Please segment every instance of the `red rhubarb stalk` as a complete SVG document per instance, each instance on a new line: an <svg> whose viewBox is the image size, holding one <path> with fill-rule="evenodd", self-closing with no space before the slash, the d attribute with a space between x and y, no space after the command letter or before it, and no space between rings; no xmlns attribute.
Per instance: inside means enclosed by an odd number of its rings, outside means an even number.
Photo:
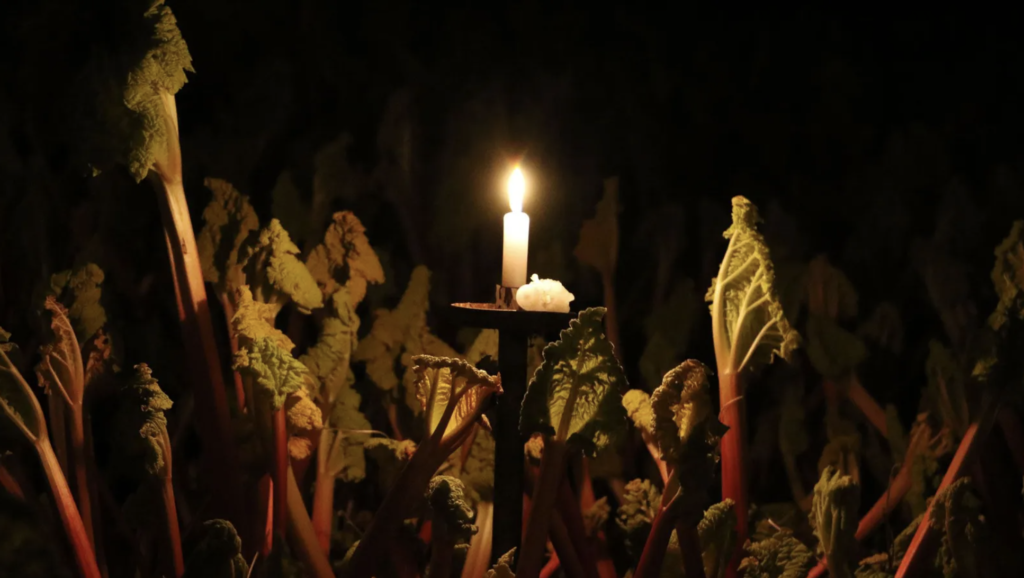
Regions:
<svg viewBox="0 0 1024 578"><path fill-rule="evenodd" d="M516 576L522 578L537 578L541 569L548 535L552 512L555 508L558 495L558 489L564 473L567 448L564 442L550 436L546 436L538 479L531 500L531 507L516 571Z"/></svg>
<svg viewBox="0 0 1024 578"><path fill-rule="evenodd" d="M161 483L161 492L164 509L167 535L173 574L174 578L180 578L184 573L184 563L173 483L172 470L172 459L170 439L165 430L163 434L165 467Z"/></svg>
<svg viewBox="0 0 1024 578"><path fill-rule="evenodd" d="M286 410L282 407L273 411L274 442L273 497L273 526L275 534L283 537L285 533L288 503L288 487L287 478L289 470L289 464L287 447Z"/></svg>
<svg viewBox="0 0 1024 578"><path fill-rule="evenodd" d="M994 423L998 405L992 397L985 396L977 419L968 427L946 472L936 493L940 493L962 476L964 472L976 459ZM924 574L926 564L930 564L930 553L934 552L936 532L929 523L922 523L918 528L896 574L896 578L902 578ZM929 504L925 520L930 519L933 504Z"/></svg>
<svg viewBox="0 0 1024 578"><path fill-rule="evenodd" d="M41 438L35 444L44 470L53 492L57 509L68 536L76 563L83 578L100 578L100 573L91 544L80 515L65 478L60 469L57 459L47 438Z"/></svg>

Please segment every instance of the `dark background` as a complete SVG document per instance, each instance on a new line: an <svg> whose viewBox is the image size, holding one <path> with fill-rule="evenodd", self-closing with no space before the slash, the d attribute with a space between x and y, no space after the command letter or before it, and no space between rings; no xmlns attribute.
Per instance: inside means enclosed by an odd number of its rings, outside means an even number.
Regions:
<svg viewBox="0 0 1024 578"><path fill-rule="evenodd" d="M187 191L196 230L209 195L202 185L204 176L224 177L250 196L263 221L279 216L303 247L316 240L333 209L354 209L384 261L389 283L372 289L361 312L367 328L373 308L394 305L416 263L433 269L432 324L453 345L458 332L442 315L447 302L489 299L500 275L501 216L507 209L503 183L512 162L521 158L530 183L524 210L532 217L530 271L564 281L580 307L601 304L600 278L572 256L582 221L592 215L606 177L620 177L619 313L628 375L640 387L639 359L645 345L645 320L676 285L692 279L693 318L686 355L713 364L710 325L702 299L724 251L730 197L742 193L760 206L768 239L779 269L822 253L847 273L860 294L859 323L884 301L899 308L905 337L901 355L873 355L862 381L881 403L895 403L907 424L917 410L928 340L948 332L935 305L961 304L980 323L995 302L989 277L993 249L1024 210L1021 192L1024 48L1015 20L1000 14L963 14L935 5L915 14L798 11L770 15L738 9L690 11L530 2L428 5L390 1L360 3L178 0L171 3L197 69L177 98ZM126 364L147 360L175 389L180 342L155 193L113 166L94 179L80 160L87 138L75 120L89 94L82 87L92 49L117 44L119 26L104 3L5 0L0 15L0 324L17 334L32 335L32 295L48 274L91 259L106 270L105 299ZM318 173L332 184L328 202L309 222L293 208L311 201ZM295 191L283 194L278 181L287 170Z"/></svg>

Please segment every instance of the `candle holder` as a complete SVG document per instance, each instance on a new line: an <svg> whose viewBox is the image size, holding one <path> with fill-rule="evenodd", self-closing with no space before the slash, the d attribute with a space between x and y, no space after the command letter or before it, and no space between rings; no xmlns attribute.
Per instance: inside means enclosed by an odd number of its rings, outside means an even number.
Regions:
<svg viewBox="0 0 1024 578"><path fill-rule="evenodd" d="M524 486L524 445L527 440L519 432L520 412L528 378L527 373L528 340L531 335L556 333L567 327L576 314L532 311L508 308L506 300L493 303L456 303L451 305L448 312L452 321L458 325L499 330L498 363L503 392L496 400L496 420L492 425L495 442L494 507L491 565L495 564L498 557L519 546L522 534L522 510ZM515 305L515 289L499 286L498 297L503 296L501 289L511 289L511 303Z"/></svg>

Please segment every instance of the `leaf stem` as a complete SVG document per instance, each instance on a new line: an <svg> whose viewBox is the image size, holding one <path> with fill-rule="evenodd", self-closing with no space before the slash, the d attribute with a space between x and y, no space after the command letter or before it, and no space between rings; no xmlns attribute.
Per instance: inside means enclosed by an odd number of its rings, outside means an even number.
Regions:
<svg viewBox="0 0 1024 578"><path fill-rule="evenodd" d="M180 578L184 572L184 563L173 482L172 467L172 456L170 439L165 429L162 438L165 467L161 477L161 494L164 510L167 536L173 575L176 578Z"/></svg>
<svg viewBox="0 0 1024 578"><path fill-rule="evenodd" d="M174 281L188 364L194 370L197 421L207 457L206 466L214 483L215 503L223 507L236 527L241 527L243 514L240 469L231 434L230 417L219 352L216 345L198 251L181 176L181 159L177 136L176 109L173 95L164 94L163 104L168 113L169 145L168 158L158 171L151 171L158 198Z"/></svg>
<svg viewBox="0 0 1024 578"><path fill-rule="evenodd" d="M515 575L520 578L537 578L540 571L547 541L551 515L556 503L559 487L565 467L566 446L564 442L550 436L545 436L545 444L537 483L534 489L529 516Z"/></svg>
<svg viewBox="0 0 1024 578"><path fill-rule="evenodd" d="M643 552L633 578L652 578L660 575L661 569L674 527L674 521L666 508L660 508L653 523L651 531L644 546Z"/></svg>
<svg viewBox="0 0 1024 578"><path fill-rule="evenodd" d="M977 457L993 425L998 409L998 402L987 393L983 398L978 418L970 424L964 435L936 493L940 493L958 479ZM927 522L922 522L916 532L896 574L896 578L921 575L925 566L929 562L929 556L934 548L935 532ZM929 504L925 520L930 519L933 504Z"/></svg>
<svg viewBox="0 0 1024 578"><path fill-rule="evenodd" d="M729 428L721 440L722 486L722 498L734 500L734 509L737 519L737 545L730 560L726 575L731 577L736 576L742 547L748 536L748 509L746 459L747 454L745 430L745 400L742 396L742 381L738 374L720 370L719 377L721 416L720 421Z"/></svg>
<svg viewBox="0 0 1024 578"><path fill-rule="evenodd" d="M44 437L36 441L35 446L52 491L57 509L71 545L75 560L82 578L100 578L101 576L89 538L65 477L61 471L55 455L48 439Z"/></svg>
<svg viewBox="0 0 1024 578"><path fill-rule="evenodd" d="M581 571L589 578L597 578L598 574L596 563L596 557L587 538L583 522L580 500L572 490L567 477L563 477L558 492L557 507L559 511L558 523L562 524L566 530L566 534L570 541L574 552L582 566Z"/></svg>
<svg viewBox="0 0 1024 578"><path fill-rule="evenodd" d="M333 512L335 481L333 473L328 471L327 466L330 454L338 438L344 434L337 432L332 432L326 426L320 433L320 443L317 449L317 468L312 511L312 523L320 546L325 554L329 554L331 530L333 523Z"/></svg>
<svg viewBox="0 0 1024 578"><path fill-rule="evenodd" d="M71 423L71 463L75 482L74 495L90 544L96 545L93 529L92 502L89 491L90 486L89 481L85 442L85 432L83 414L81 405L72 406L69 418Z"/></svg>
<svg viewBox="0 0 1024 578"><path fill-rule="evenodd" d="M313 578L334 578L334 574L327 556L323 553L318 544L315 532L305 507L302 494L299 489L292 471L288 467L287 474L287 521L289 540L293 551Z"/></svg>
<svg viewBox="0 0 1024 578"><path fill-rule="evenodd" d="M273 525L275 535L285 536L288 502L288 491L289 459L287 447L288 437L286 426L286 412L284 406L273 411L273 435L274 439L273 486L274 502Z"/></svg>

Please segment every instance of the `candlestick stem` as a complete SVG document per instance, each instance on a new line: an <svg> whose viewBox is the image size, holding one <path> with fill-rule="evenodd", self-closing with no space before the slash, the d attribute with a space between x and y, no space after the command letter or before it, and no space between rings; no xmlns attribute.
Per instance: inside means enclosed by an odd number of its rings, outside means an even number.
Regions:
<svg viewBox="0 0 1024 578"><path fill-rule="evenodd" d="M527 336L518 331L500 331L498 361L502 382L503 394L497 399L497 426L494 430L495 436L495 505L493 523L492 565L497 562L497 558L514 548L519 548L522 531L524 467L523 447L525 442L519 431L519 415L526 386L527 350Z"/></svg>

